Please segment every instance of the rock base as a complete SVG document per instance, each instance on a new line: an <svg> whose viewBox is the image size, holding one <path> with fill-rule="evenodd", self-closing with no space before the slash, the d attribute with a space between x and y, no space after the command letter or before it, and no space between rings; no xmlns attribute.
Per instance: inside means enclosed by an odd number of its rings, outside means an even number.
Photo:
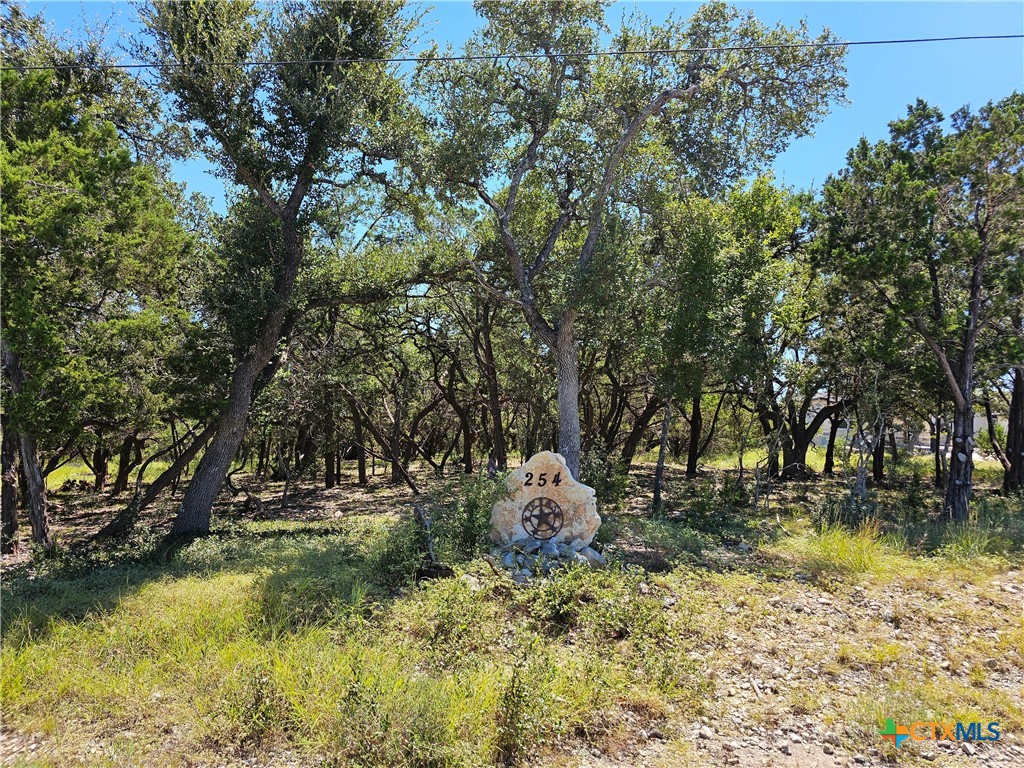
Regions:
<svg viewBox="0 0 1024 768"><path fill-rule="evenodd" d="M573 565L584 565L594 568L603 568L607 566L607 559L581 539L574 539L568 544L549 541L532 540L521 546L507 546L494 549L491 553L495 563L511 573L513 580L519 583L525 583L532 577L545 576L559 569Z"/></svg>

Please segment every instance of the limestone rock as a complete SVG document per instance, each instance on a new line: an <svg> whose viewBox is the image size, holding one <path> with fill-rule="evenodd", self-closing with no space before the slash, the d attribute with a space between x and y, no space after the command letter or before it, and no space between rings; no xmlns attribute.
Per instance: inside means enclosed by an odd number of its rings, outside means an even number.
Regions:
<svg viewBox="0 0 1024 768"><path fill-rule="evenodd" d="M507 478L510 495L493 504L491 517L492 539L502 545L538 549L548 540L555 546L580 540L585 545L589 545L602 522L597 512L595 490L573 479L562 456L546 450L535 455Z"/></svg>
<svg viewBox="0 0 1024 768"><path fill-rule="evenodd" d="M588 562L591 567L598 568L606 568L607 562L603 556L591 547L587 546L579 552Z"/></svg>
<svg viewBox="0 0 1024 768"><path fill-rule="evenodd" d="M557 544L550 540L546 540L540 549L540 554L545 557L556 558L560 555Z"/></svg>

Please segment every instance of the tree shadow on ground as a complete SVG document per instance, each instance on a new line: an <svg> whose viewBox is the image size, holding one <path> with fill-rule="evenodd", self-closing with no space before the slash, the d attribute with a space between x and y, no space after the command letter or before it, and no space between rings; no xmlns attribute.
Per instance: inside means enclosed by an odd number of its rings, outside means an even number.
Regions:
<svg viewBox="0 0 1024 768"><path fill-rule="evenodd" d="M666 467L664 503L657 515L652 510L653 465L640 464L631 472L628 493L629 502L617 511L606 514L605 532L599 533L609 553L618 561L655 573L668 571L680 565L714 571L737 570L755 572L774 579L791 578L792 570L782 559L759 552L752 556L757 547L773 542L785 534L779 516L801 511L812 512L815 500L826 488L819 483L792 482L774 487L771 505L754 505L749 477L746 483L741 483L737 472L725 470L703 472L691 478L679 467Z"/></svg>
<svg viewBox="0 0 1024 768"><path fill-rule="evenodd" d="M331 494L329 509L309 496L315 515L302 508L289 508L290 514L255 520L245 518L234 501L219 505L214 530L207 536L165 541L163 526L139 527L133 536L112 546L110 541L65 551L55 560L9 564L3 576L0 635L5 642L41 641L52 631L55 620L76 623L116 611L120 604L152 583L227 573L253 573L255 622L273 632L365 611L367 605L388 601L404 586L424 574L423 542L418 539L408 506L393 503L369 520L365 490L351 495ZM391 488L380 495L392 496Z"/></svg>

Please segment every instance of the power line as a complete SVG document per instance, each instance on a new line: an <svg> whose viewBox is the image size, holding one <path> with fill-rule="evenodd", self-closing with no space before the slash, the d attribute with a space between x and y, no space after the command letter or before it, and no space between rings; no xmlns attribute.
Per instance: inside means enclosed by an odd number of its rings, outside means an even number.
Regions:
<svg viewBox="0 0 1024 768"><path fill-rule="evenodd" d="M963 41L1024 39L1024 34L982 35L855 41L839 41L771 44L612 51L588 51L572 53L529 53L390 57L386 58L355 58L304 60L263 60L239 62L226 61L210 62L149 62L122 64L84 64L7 66L0 68L4 71L57 70L87 69L92 70L119 69L128 70L151 69L175 69L199 66L220 67L245 67L363 63L435 63L465 61L494 61L520 59L611 57L637 55L670 55L690 53L733 52L790 49L824 48L929 43Z"/></svg>

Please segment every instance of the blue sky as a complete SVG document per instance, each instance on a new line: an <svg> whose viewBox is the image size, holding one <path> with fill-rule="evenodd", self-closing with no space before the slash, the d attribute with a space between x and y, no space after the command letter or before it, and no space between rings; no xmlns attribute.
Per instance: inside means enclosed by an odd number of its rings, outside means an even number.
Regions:
<svg viewBox="0 0 1024 768"><path fill-rule="evenodd" d="M852 47L847 55L848 107L838 107L816 127L814 135L797 140L775 163L776 176L783 183L800 188L820 185L828 174L843 166L846 151L863 135L873 140L885 137L887 123L903 114L907 105L920 97L949 113L966 103L976 107L1024 88L1024 40L1005 40ZM735 4L753 9L762 22L793 24L805 17L812 32L827 26L845 40L863 40L1024 33L1024 2L752 2ZM107 0L56 2L27 2L29 13L42 12L59 34L77 35L86 23L113 22L109 42L124 43L141 32L131 3ZM479 23L470 2L435 2L424 18L420 44L449 42L458 47ZM216 209L223 210L224 187L202 159L175 165L174 175L191 189L213 197ZM620 0L609 10L608 19L614 29L623 15L637 8L658 21L673 13L688 17L699 4L694 2L644 2L640 0Z"/></svg>

